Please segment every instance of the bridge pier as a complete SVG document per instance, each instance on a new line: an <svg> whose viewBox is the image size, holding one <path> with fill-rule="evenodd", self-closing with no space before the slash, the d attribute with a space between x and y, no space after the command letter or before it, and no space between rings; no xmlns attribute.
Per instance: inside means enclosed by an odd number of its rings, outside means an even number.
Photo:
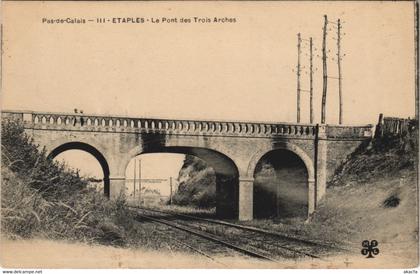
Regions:
<svg viewBox="0 0 420 274"><path fill-rule="evenodd" d="M309 178L308 181L308 216L309 218L314 211L315 211L316 205L316 192L315 179L313 178Z"/></svg>
<svg viewBox="0 0 420 274"><path fill-rule="evenodd" d="M316 171L316 200L314 201L315 205L319 202L324 195L326 191L327 171L327 156L328 146L326 136L326 125L320 125L319 127L317 147L317 155L315 156L317 159L316 164L317 162Z"/></svg>
<svg viewBox="0 0 420 274"><path fill-rule="evenodd" d="M113 200L119 199L117 198L125 194L125 178L121 177L116 177L112 178L109 178L109 198ZM105 194L107 194L107 187L105 187Z"/></svg>
<svg viewBox="0 0 420 274"><path fill-rule="evenodd" d="M254 179L252 178L240 178L239 181L239 220L242 221L248 221L253 219L253 197Z"/></svg>
<svg viewBox="0 0 420 274"><path fill-rule="evenodd" d="M237 218L238 210L237 205L238 207L237 196L237 178L220 174L216 174L216 216L219 218L227 218L225 219Z"/></svg>

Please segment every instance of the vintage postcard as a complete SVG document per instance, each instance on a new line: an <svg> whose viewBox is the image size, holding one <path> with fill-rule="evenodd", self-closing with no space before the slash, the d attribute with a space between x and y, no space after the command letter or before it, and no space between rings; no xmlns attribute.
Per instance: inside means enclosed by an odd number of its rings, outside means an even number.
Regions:
<svg viewBox="0 0 420 274"><path fill-rule="evenodd" d="M1 31L1 228L0 265L4 269L89 268L203 268L359 269L398 268L417 274L419 241L418 236L418 4L413 1L62 1L3 1Z"/></svg>

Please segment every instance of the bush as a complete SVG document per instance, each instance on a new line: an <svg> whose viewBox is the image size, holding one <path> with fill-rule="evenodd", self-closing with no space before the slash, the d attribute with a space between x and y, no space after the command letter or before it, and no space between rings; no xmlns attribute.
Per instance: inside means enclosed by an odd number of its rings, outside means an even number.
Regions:
<svg viewBox="0 0 420 274"><path fill-rule="evenodd" d="M216 206L216 176L212 168L207 165L206 162L194 156L186 155L184 162L179 174L180 174L179 179L180 183L177 190L173 196L173 204L184 206L192 206L200 208L211 208Z"/></svg>
<svg viewBox="0 0 420 274"><path fill-rule="evenodd" d="M37 145L34 144L32 139L25 133L22 125L19 120L3 119L2 124L1 140L2 148L2 166L9 168L12 172L16 173L19 178L24 178L28 180L29 187L36 189L44 197L49 197L60 198L66 196L70 193L80 191L86 187L88 181L81 179L77 171L66 169L65 164L60 164L47 157L45 149L39 150Z"/></svg>

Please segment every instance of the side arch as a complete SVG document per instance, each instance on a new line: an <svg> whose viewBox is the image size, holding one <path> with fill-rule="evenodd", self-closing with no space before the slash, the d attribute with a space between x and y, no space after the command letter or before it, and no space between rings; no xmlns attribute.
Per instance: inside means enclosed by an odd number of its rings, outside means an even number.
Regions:
<svg viewBox="0 0 420 274"><path fill-rule="evenodd" d="M304 151L299 147L297 145L285 142L280 142L269 148L262 149L255 153L252 157L249 163L246 176L249 178L253 178L256 166L259 161L263 156L269 152L274 150L281 149L288 150L294 153L301 158L305 165L308 173L308 181L313 182L315 179L315 172L314 163L310 156Z"/></svg>
<svg viewBox="0 0 420 274"><path fill-rule="evenodd" d="M104 176L103 180L104 182L104 192L105 196L109 197L110 193L110 170L109 165L106 159L103 154L97 149L93 146L86 143L80 142L68 142L58 146L51 151L48 156L49 158L53 159L60 154L66 151L71 150L81 150L86 152L92 155L99 163L102 169Z"/></svg>

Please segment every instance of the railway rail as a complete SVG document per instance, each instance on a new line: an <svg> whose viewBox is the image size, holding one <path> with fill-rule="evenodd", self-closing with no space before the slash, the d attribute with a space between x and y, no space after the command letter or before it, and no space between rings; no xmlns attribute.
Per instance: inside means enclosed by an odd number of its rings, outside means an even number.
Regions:
<svg viewBox="0 0 420 274"><path fill-rule="evenodd" d="M173 242L178 246L186 247L186 248L191 250L194 252L199 254L222 266L227 267L227 265L221 262L215 258L210 254L207 253L203 251L199 248L187 243L184 241L179 240L174 237L169 236L167 232L163 232L156 229L155 228L154 232L159 234L163 236L162 237L166 238Z"/></svg>

